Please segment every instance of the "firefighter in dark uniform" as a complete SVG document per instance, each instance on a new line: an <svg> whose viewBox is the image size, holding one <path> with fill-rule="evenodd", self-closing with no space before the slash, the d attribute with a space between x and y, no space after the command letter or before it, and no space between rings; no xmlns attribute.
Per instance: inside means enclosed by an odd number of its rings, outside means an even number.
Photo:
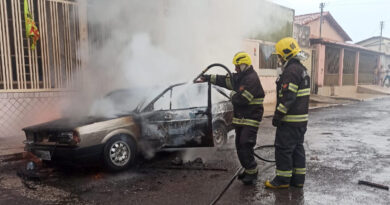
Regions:
<svg viewBox="0 0 390 205"><path fill-rule="evenodd" d="M257 74L253 68L249 54L244 52L239 52L234 56L233 61L237 73L233 73L233 82L234 87L232 87L230 76L214 75L204 75L201 81L208 81L216 85L232 90L230 95L234 110L234 114L233 123L235 127L236 134L235 143L238 156L240 163L246 169L237 177L245 184L254 184L257 179L258 171L257 164L254 157L254 146L256 145L257 133L260 122L262 120L263 110L263 102L265 94Z"/></svg>
<svg viewBox="0 0 390 205"><path fill-rule="evenodd" d="M277 101L276 108L272 122L273 126L277 127L275 141L276 177L271 181L267 180L264 185L269 188L287 188L291 185L297 187L303 187L306 173L305 162L305 151L303 145L305 132L306 132L308 120L308 110L310 90L310 80L305 67L301 64L302 54L301 50L296 41L292 38L288 37L280 40L275 46L275 50L283 66L283 71L276 82L277 92Z"/></svg>

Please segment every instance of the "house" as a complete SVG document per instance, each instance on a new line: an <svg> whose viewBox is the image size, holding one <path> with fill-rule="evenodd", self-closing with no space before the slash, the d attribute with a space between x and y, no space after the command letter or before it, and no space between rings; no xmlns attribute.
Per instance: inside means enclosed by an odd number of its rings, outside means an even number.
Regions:
<svg viewBox="0 0 390 205"><path fill-rule="evenodd" d="M382 52L380 65L381 64L386 69L389 64L390 66L390 38L386 37L375 36L358 42L356 44L364 47L370 49L380 52Z"/></svg>
<svg viewBox="0 0 390 205"><path fill-rule="evenodd" d="M66 0L60 0L52 1L48 0L32 1L27 1L32 15L40 33L40 38L35 49L31 49L30 40L25 37L24 1L2 0L0 4L0 125L0 137L10 137L22 135L21 127L57 118L61 115L60 105L64 102L65 98L74 92L70 87L72 79L83 69L84 63L80 48L84 48L87 42L86 6L84 1Z"/></svg>
<svg viewBox="0 0 390 205"><path fill-rule="evenodd" d="M379 61L380 53L369 49L362 46L349 43L347 42L352 40L332 16L329 12L323 12L322 17L320 13L315 13L295 16L294 24L310 26L310 43L315 52L315 65L313 71L312 81L314 81L314 92L323 95L343 95L346 93L356 92L358 85L374 83L374 70Z"/></svg>

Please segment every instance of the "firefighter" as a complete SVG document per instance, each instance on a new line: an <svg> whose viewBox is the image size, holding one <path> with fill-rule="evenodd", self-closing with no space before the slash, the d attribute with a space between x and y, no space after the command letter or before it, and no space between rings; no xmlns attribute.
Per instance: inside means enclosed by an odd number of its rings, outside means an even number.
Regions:
<svg viewBox="0 0 390 205"><path fill-rule="evenodd" d="M249 54L244 52L238 52L233 59L233 63L235 66L236 73L232 74L234 88L232 85L230 76L216 75L203 75L200 82L208 81L216 85L232 90L230 96L234 110L233 124L235 127L236 134L235 143L238 157L241 164L245 169L237 178L247 185L256 183L258 172L257 164L254 157L254 146L256 145L257 133L260 122L262 120L263 110L263 102L265 94L258 76L253 67L251 61Z"/></svg>
<svg viewBox="0 0 390 205"><path fill-rule="evenodd" d="M288 37L280 40L275 46L276 53L280 61L283 65L282 68L283 72L276 81L277 95L277 101L276 108L272 122L273 126L277 127L276 131L275 144L276 174L275 178L271 181L267 180L264 185L269 188L287 188L291 185L297 187L303 187L306 173L305 162L305 151L303 145L305 132L306 132L308 120L308 110L310 90L310 79L307 73L307 69L302 65L300 61L303 55L299 46L293 38Z"/></svg>

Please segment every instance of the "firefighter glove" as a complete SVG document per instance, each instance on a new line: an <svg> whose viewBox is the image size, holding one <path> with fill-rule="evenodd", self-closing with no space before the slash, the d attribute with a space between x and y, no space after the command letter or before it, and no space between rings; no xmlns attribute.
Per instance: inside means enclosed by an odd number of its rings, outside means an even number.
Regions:
<svg viewBox="0 0 390 205"><path fill-rule="evenodd" d="M278 119L273 118L272 123L273 126L275 127L279 127L281 125L281 121L282 120Z"/></svg>
<svg viewBox="0 0 390 205"><path fill-rule="evenodd" d="M210 75L201 75L203 76L199 77L200 78L196 81L197 83L208 82L210 81Z"/></svg>
<svg viewBox="0 0 390 205"><path fill-rule="evenodd" d="M277 127L281 125L281 120L283 116L280 112L276 111L275 111L272 121L272 125L275 127Z"/></svg>

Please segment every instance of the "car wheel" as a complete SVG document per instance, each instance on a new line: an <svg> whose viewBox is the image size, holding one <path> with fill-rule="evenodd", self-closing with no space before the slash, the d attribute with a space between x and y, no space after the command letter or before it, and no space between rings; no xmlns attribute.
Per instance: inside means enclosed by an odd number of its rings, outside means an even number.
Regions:
<svg viewBox="0 0 390 205"><path fill-rule="evenodd" d="M129 136L125 135L119 135L114 137L107 141L104 148L103 155L104 162L107 168L111 171L118 171L127 169L132 163L133 165L136 155L137 151L137 147L135 142L133 138Z"/></svg>
<svg viewBox="0 0 390 205"><path fill-rule="evenodd" d="M220 147L226 144L227 142L227 127L222 123L218 122L213 125L213 134L214 146L219 147Z"/></svg>

